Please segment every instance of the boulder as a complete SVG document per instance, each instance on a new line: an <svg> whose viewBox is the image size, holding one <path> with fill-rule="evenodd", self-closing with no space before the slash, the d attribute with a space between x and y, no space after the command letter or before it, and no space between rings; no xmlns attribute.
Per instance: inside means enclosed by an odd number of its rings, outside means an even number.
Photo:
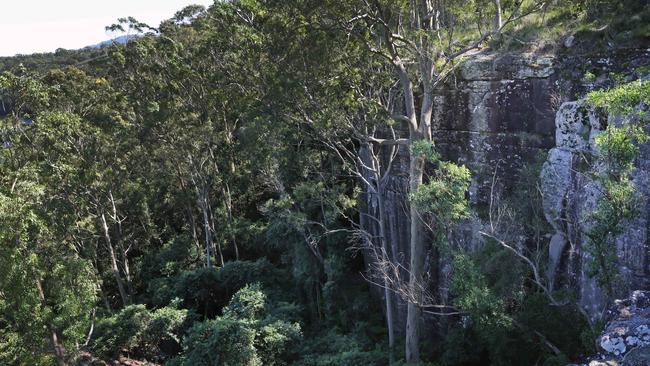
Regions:
<svg viewBox="0 0 650 366"><path fill-rule="evenodd" d="M606 315L608 321L598 340L601 353L589 359L582 365L597 366L646 366L650 365L650 291L634 291L628 299L616 300L614 305L608 311Z"/></svg>

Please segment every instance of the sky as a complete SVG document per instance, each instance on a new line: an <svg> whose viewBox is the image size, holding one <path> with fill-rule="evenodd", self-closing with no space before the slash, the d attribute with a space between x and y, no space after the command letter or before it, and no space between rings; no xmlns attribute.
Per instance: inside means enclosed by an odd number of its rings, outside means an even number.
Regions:
<svg viewBox="0 0 650 366"><path fill-rule="evenodd" d="M39 52L54 52L57 48L74 49L96 44L115 37L105 31L105 26L117 23L117 18L131 16L156 28L162 20L172 17L175 12L190 4L199 4L207 6L213 3L213 0L0 0L0 56L12 56L16 54L29 54Z"/></svg>

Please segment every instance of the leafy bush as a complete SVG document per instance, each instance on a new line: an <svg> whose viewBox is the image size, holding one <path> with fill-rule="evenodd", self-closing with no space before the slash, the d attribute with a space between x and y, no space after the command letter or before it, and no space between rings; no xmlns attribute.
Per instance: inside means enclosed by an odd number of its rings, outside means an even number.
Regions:
<svg viewBox="0 0 650 366"><path fill-rule="evenodd" d="M168 300L177 297L182 300L183 307L193 309L198 313L206 317L216 314L225 304L223 299L218 272L218 268L201 268L191 271L185 272L173 280L173 292L168 295Z"/></svg>
<svg viewBox="0 0 650 366"><path fill-rule="evenodd" d="M314 335L309 341L304 343L301 352L304 356L293 365L300 366L373 366L388 365L387 351L376 348L373 349L370 343L352 335L339 333L334 330L329 330L328 332L321 334Z"/></svg>
<svg viewBox="0 0 650 366"><path fill-rule="evenodd" d="M183 354L169 363L176 366L229 365L256 366L261 365L285 365L288 360L294 357L291 353L293 349L290 345L297 342L301 336L300 327L297 323L292 323L269 314L267 310L266 297L259 284L245 286L235 294L229 304L224 308L223 315L213 320L209 320L199 323L192 327L183 342Z"/></svg>
<svg viewBox="0 0 650 366"><path fill-rule="evenodd" d="M179 358L171 361L170 365L204 366L225 365L257 366L262 364L254 345L256 332L244 322L236 319L218 318L198 323L191 328L188 335L183 341L184 349L183 355Z"/></svg>
<svg viewBox="0 0 650 366"><path fill-rule="evenodd" d="M550 304L547 297L540 293L534 293L528 295L522 302L521 307L515 316L518 323L523 325L529 333L536 331L543 335L547 341L556 346L565 355L574 359L580 356L586 350L582 341L582 333L589 330L589 325L584 317L578 310L576 305L554 306ZM548 352L548 348L544 346L543 351ZM536 341L541 343L541 339L537 337Z"/></svg>
<svg viewBox="0 0 650 366"><path fill-rule="evenodd" d="M141 274L143 281L148 282L158 277L164 276L168 278L176 275L180 273L182 269L187 269L187 263L192 257L196 256L196 247L193 243L191 238L184 234L176 236L157 251L145 256L142 263Z"/></svg>
<svg viewBox="0 0 650 366"><path fill-rule="evenodd" d="M272 297L280 297L277 292L290 281L287 274L283 271L275 267L267 259L260 259L254 262L250 261L236 261L228 262L221 268L202 268L184 272L177 277L155 279L149 289L150 300L156 305L161 306L166 305L175 298L181 299L183 307L194 310L205 318L210 318L218 315L233 295L247 284L258 283L262 284Z"/></svg>
<svg viewBox="0 0 650 366"><path fill-rule="evenodd" d="M262 292L259 284L245 287L234 295L229 304L224 310L224 317L227 318L248 320L252 321L258 318L265 309L266 295Z"/></svg>
<svg viewBox="0 0 650 366"><path fill-rule="evenodd" d="M555 365L565 361L570 357L576 358L585 352L583 336L590 326L574 305L552 306L545 294L533 292L527 293L502 285L513 270L511 265L501 267L500 273L495 269L485 270L492 266L490 258L499 258L494 253L489 255L493 250L489 242L482 252L477 253L473 256L465 255L457 255L454 261L455 272L453 276L450 290L454 296L453 304L467 314L463 319L461 326L451 331L445 339L442 348L444 350L439 360L443 365L483 365L487 359L491 365L534 364L544 361L544 365ZM557 355L549 348L549 344L556 346L561 353ZM558 297L566 298L566 294L554 294ZM501 258L502 263L507 263L508 258Z"/></svg>
<svg viewBox="0 0 650 366"><path fill-rule="evenodd" d="M188 311L166 307L152 311L148 310L144 305L129 305L116 314L110 317L102 319L98 322L91 347L97 355L108 357L115 357L123 353L149 359L164 360L180 351L180 339L186 327L188 316Z"/></svg>
<svg viewBox="0 0 650 366"><path fill-rule="evenodd" d="M310 355L306 357L300 362L295 364L301 366L375 366L388 365L385 352L380 350L366 351L353 349L352 350L334 354Z"/></svg>

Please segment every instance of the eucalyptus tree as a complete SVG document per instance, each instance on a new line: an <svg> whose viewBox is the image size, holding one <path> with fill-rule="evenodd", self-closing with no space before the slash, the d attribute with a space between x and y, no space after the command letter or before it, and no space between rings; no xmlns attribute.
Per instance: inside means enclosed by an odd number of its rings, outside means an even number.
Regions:
<svg viewBox="0 0 650 366"><path fill-rule="evenodd" d="M116 283L122 305L130 304L134 293L130 254L136 244L146 240L146 235L135 220L141 215L139 202L137 171L131 168L138 156L139 147L132 135L132 125L126 116L129 109L124 100L104 77L91 76L77 68L70 68L50 70L42 80L56 89L51 98L51 108L64 111L76 117L79 123L72 132L79 136L77 141L71 141L74 149L71 153L79 158L80 164L77 177L64 184L69 187L68 195L80 223L73 233L81 241L95 241L95 248L86 250L87 255L93 258L99 273L104 251L108 254L108 265Z"/></svg>
<svg viewBox="0 0 650 366"><path fill-rule="evenodd" d="M365 44L367 49L393 68L395 78L400 83L403 102L403 113L387 110L395 120L408 125L408 136L404 138L373 140L375 144L387 146L399 144L412 146L433 145L432 116L434 109L434 93L454 72L464 59L485 46L487 41L527 14L541 9L546 1L516 1L504 9L500 3L481 0L412 0L408 1L361 1L351 6L353 15L339 23ZM406 334L406 362L417 362L419 358L419 325L421 321L421 311L422 295L420 289L424 274L425 245L424 226L417 205L410 204L410 267L409 286L412 293L408 306ZM409 189L412 194L417 192L423 184L426 157L421 149L411 149L409 172Z"/></svg>
<svg viewBox="0 0 650 366"><path fill-rule="evenodd" d="M13 113L0 121L3 133L4 148L0 150L0 304L2 311L0 318L0 361L10 363L31 362L35 364L49 363L47 353L52 354L57 365L66 365L68 357L83 343L92 320L92 310L96 297L97 282L91 261L85 257L85 246L74 233L78 222L77 211L72 201L74 184L80 179L83 160L76 150L88 140L82 131L80 118L72 113L53 108L52 94L56 93L56 88L48 86L35 76L24 71L17 75L6 73L0 77L0 88L3 100L8 101L14 106ZM47 339L49 346L41 345Z"/></svg>

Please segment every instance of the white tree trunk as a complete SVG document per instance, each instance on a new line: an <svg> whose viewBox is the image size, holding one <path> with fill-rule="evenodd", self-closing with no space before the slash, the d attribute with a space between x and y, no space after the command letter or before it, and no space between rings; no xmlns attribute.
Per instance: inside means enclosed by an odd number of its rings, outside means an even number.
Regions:
<svg viewBox="0 0 650 366"><path fill-rule="evenodd" d="M495 20L495 29L499 29L501 28L503 24L502 15L501 1L499 0L493 0L496 9Z"/></svg>
<svg viewBox="0 0 650 366"><path fill-rule="evenodd" d="M418 286L421 282L423 277L424 261L424 245L422 235L423 227L418 211L414 204L410 204L410 263L409 292L415 296L415 301L418 301L419 288ZM418 304L413 301L408 302L407 314L405 354L407 363L414 363L419 361L419 338L420 336L419 327L421 319L421 310ZM415 192L422 183L424 164L424 158L421 156L411 156L409 183L411 192Z"/></svg>
<svg viewBox="0 0 650 366"><path fill-rule="evenodd" d="M199 191L199 203L201 207L203 215L204 227L205 240L206 260L207 267L210 268L212 267L211 259L212 237L210 227L210 222L208 213L207 200L207 189L203 186Z"/></svg>
<svg viewBox="0 0 650 366"><path fill-rule="evenodd" d="M119 292L124 306L130 304L130 299L124 287L124 284L120 274L116 256L114 248L112 243L110 234L106 219L103 212L100 217L107 247L109 250L109 254L111 261L111 270L116 280Z"/></svg>
<svg viewBox="0 0 650 366"><path fill-rule="evenodd" d="M383 198L382 196L384 192L383 184L379 183L377 191L377 200L379 208L379 215L378 219L380 232L380 238L383 250L383 255L388 257L384 259L392 262L391 255L392 251L390 247L385 225L386 216ZM395 344L394 317L394 312L393 295L389 287L389 279L384 277L384 290L386 309L386 319L388 331L389 345L389 353L392 355Z"/></svg>
<svg viewBox="0 0 650 366"><path fill-rule="evenodd" d="M407 318L405 348L406 362L411 363L420 362L419 347L422 296L421 289L424 273L425 246L423 233L424 229L421 216L414 204L410 203L410 262L409 291L413 297L407 308ZM411 144L420 141L432 141L431 126L431 120L433 108L433 92L430 87L429 78L424 84L419 123L416 123L417 129L411 129L410 134ZM425 165L425 156L411 154L409 172L409 188L411 193L416 192L422 184ZM419 62L430 66L423 67L423 74L430 77L432 70L429 59L424 59ZM410 86L409 91L411 96L414 95ZM415 111L409 113L414 115Z"/></svg>

